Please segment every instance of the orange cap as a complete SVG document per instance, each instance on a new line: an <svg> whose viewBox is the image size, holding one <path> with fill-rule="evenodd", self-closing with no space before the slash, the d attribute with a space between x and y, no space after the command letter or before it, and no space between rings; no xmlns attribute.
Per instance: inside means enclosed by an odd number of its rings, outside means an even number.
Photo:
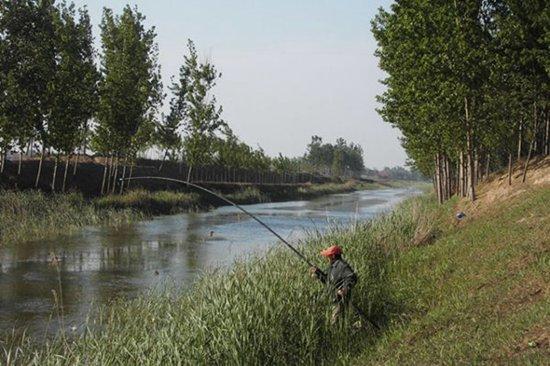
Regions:
<svg viewBox="0 0 550 366"><path fill-rule="evenodd" d="M321 255L326 257L330 257L335 255L342 254L342 248L336 245L333 245L320 252Z"/></svg>

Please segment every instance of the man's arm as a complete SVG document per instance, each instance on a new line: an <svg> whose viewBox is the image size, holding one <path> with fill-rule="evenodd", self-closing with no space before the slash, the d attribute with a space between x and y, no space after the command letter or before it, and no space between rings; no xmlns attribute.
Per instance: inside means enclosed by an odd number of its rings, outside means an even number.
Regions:
<svg viewBox="0 0 550 366"><path fill-rule="evenodd" d="M311 267L310 269L310 273L317 278L323 283L326 283L327 280L327 276L325 272L324 272L320 269L316 267Z"/></svg>

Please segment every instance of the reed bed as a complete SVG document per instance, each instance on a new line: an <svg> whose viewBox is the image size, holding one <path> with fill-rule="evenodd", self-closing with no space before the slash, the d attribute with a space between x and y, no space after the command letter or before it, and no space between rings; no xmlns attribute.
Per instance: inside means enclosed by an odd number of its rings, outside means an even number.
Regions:
<svg viewBox="0 0 550 366"><path fill-rule="evenodd" d="M262 192L256 187L246 187L245 189L232 193L225 195L228 199L236 203L242 204L255 203L263 203L270 202L270 198L267 194Z"/></svg>
<svg viewBox="0 0 550 366"><path fill-rule="evenodd" d="M94 206L99 209L114 209L119 210L130 209L134 211L144 212L149 215L166 214L176 213L186 210L192 210L198 208L200 197L197 193L188 193L169 191L158 191L152 192L140 189L129 191L122 195L111 195L95 199L93 202Z"/></svg>
<svg viewBox="0 0 550 366"><path fill-rule="evenodd" d="M55 236L61 233L68 233L87 225L101 224L120 225L142 217L139 213L129 210L99 209L91 205L81 195L76 193L47 195L39 191L24 191L20 192L10 191L0 191L0 245L4 245Z"/></svg>
<svg viewBox="0 0 550 366"><path fill-rule="evenodd" d="M167 365L174 364L205 365L250 365L329 364L336 359L341 363L347 363L358 346L367 344L374 339L372 332L352 326L358 319L351 310L338 326L329 325L331 306L330 299L322 285L308 275L308 268L284 247L278 247L263 257L254 257L238 262L231 270L206 273L189 291L167 290L161 295L150 294L131 301L118 300L108 307L99 309L88 325L88 331L76 339L69 341L62 336L44 345L33 345L32 340L23 338L16 343L5 341L2 345L4 362L36 365L115 364ZM387 274L387 266L399 256L400 251L411 246L419 223L419 207L426 211L436 209L432 198L421 197L408 201L392 212L367 222L344 228L337 228L324 235L314 235L300 244L307 256L322 265L318 251L329 244L337 243L343 246L346 256L359 275L360 281L354 290L353 301L368 313L370 318L383 327L389 317L395 316L400 311L397 294L393 293Z"/></svg>

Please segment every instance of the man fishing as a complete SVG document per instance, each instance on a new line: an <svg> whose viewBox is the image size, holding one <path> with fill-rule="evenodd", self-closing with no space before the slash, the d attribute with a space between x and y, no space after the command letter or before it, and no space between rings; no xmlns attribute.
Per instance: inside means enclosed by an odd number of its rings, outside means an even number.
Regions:
<svg viewBox="0 0 550 366"><path fill-rule="evenodd" d="M315 267L310 267L310 273L321 281L326 284L333 298L334 306L331 318L331 324L335 324L345 311L350 302L352 288L357 283L357 276L352 268L346 261L342 259L342 248L336 245L334 245L320 252L322 256L326 257L330 265L324 272Z"/></svg>

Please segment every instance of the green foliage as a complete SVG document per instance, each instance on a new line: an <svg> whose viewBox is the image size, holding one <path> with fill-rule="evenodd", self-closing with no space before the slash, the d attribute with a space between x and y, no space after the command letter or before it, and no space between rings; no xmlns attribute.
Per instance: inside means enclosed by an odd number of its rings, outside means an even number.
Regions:
<svg viewBox="0 0 550 366"><path fill-rule="evenodd" d="M51 112L51 120L48 126L49 143L56 151L71 154L78 145L84 140L88 121L94 114L97 102L97 82L99 76L95 66L92 33L92 28L87 10L80 10L78 21L74 5L67 6L63 4L59 8L60 13L56 25L56 32L58 48L58 59L56 71L52 85L51 93L54 95Z"/></svg>
<svg viewBox="0 0 550 366"><path fill-rule="evenodd" d="M240 140L227 125L222 129L223 137L215 137L212 144L214 163L231 168L241 168L245 167L250 169L265 170L269 170L271 161L269 157L264 152L261 148L255 149Z"/></svg>
<svg viewBox="0 0 550 366"><path fill-rule="evenodd" d="M98 113L98 124L95 131L94 142L95 149L100 152L121 155L131 154L137 149L144 149L150 141L154 126L155 113L162 98L162 87L160 79L160 68L158 64L158 50L155 41L155 28L146 29L144 25L145 18L137 9L126 6L120 16L114 15L112 10L105 8L101 25L102 53L101 71L102 77L99 87L100 98Z"/></svg>
<svg viewBox="0 0 550 366"><path fill-rule="evenodd" d="M361 173L364 169L363 154L363 149L359 145L352 143L348 144L344 139L340 138L336 140L336 144L324 143L321 137L312 135L312 139L306 150L305 160L314 167L315 171L329 171L334 176L339 177L348 173L357 174Z"/></svg>
<svg viewBox="0 0 550 366"><path fill-rule="evenodd" d="M216 84L216 80L221 76L210 62L200 62L193 42L188 40L188 54L184 58L184 64L180 67L179 82L173 85L172 89L177 98L172 104L175 118L183 118L183 127L186 135L183 143L186 161L191 166L210 163L212 156L212 147L215 135L225 123L221 118L222 108L216 106L216 98L208 94Z"/></svg>
<svg viewBox="0 0 550 366"><path fill-rule="evenodd" d="M385 121L398 128L403 134L402 143L415 167L426 176L438 175L440 179L450 179L438 167L442 158L452 166L449 173L458 174L456 167L461 153L468 157L469 176L479 176L477 161L482 157L492 156L493 170L507 163L508 157L517 145L517 140L540 141L539 152L547 141L537 120L548 118L549 78L545 66L549 57L548 44L545 40L548 30L548 2L540 1L526 2L510 0L435 1L419 0L395 3L389 11L381 10L372 23L372 30L378 42L377 54L381 68L389 74L383 82L387 89L378 99L383 104L379 111ZM518 128L523 122L524 133L519 135ZM474 178L468 185L473 189ZM531 118L533 123L524 123Z"/></svg>
<svg viewBox="0 0 550 366"><path fill-rule="evenodd" d="M51 90L56 67L56 31L55 26L56 10L52 1L43 0L7 1L0 1L0 91L2 95L0 99L0 149L5 150L15 145L20 147L25 146L32 137L37 137L43 141L47 140L47 121L45 117L49 115L53 96Z"/></svg>

